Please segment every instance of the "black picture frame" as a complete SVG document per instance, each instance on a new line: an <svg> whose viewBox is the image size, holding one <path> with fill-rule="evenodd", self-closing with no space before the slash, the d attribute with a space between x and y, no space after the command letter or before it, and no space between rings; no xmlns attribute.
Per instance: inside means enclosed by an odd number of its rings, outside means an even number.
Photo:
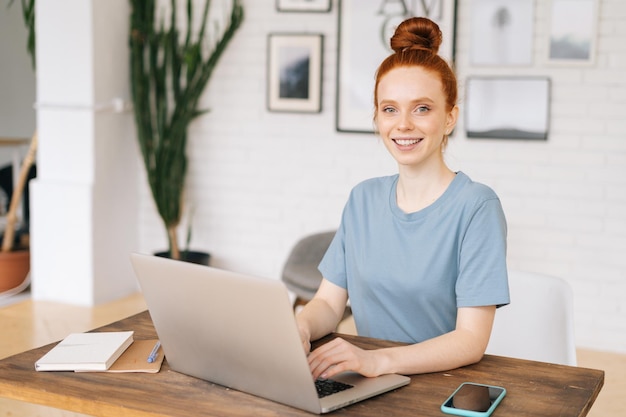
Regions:
<svg viewBox="0 0 626 417"><path fill-rule="evenodd" d="M457 0L443 0L400 2L381 2L377 0L339 0L338 21L338 42L336 108L336 130L340 132L365 133L373 133L373 93L375 72L379 64L392 52L389 46L389 39L400 22L412 16L426 16L437 22L443 34L443 42L439 51L440 55L452 65L454 61L456 44L456 18Z"/></svg>
<svg viewBox="0 0 626 417"><path fill-rule="evenodd" d="M324 36L320 34L298 33L274 33L268 35L267 82L267 107L269 111L278 112L292 112L317 113L321 112L323 53Z"/></svg>
<svg viewBox="0 0 626 417"><path fill-rule="evenodd" d="M540 140L547 140L549 134L551 82L550 77L525 77L503 76L499 77L471 76L466 81L465 126L467 138L498 139Z"/></svg>
<svg viewBox="0 0 626 417"><path fill-rule="evenodd" d="M332 0L276 0L276 10L280 12L296 12L319 13L327 13L331 11Z"/></svg>

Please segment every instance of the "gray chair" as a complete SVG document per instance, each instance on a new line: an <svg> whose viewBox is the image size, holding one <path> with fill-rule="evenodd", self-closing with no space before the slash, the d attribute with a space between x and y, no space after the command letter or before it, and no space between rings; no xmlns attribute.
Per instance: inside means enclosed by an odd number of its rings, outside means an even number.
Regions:
<svg viewBox="0 0 626 417"><path fill-rule="evenodd" d="M282 272L282 279L288 289L296 295L294 308L305 304L312 299L318 288L323 277L318 270L318 266L333 238L335 234L335 230L308 235L304 237L297 242L292 249L287 259Z"/></svg>

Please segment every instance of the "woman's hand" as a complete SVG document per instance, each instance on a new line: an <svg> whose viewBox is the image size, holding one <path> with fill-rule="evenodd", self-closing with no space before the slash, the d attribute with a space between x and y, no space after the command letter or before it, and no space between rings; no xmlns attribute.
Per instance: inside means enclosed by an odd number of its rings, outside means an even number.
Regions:
<svg viewBox="0 0 626 417"><path fill-rule="evenodd" d="M337 338L327 343L310 353L308 360L311 371L315 380L321 378L326 379L345 371L353 371L358 373L367 377L372 377L380 375L379 366L377 362L381 356L374 350L364 350L353 345L341 338Z"/></svg>
<svg viewBox="0 0 626 417"><path fill-rule="evenodd" d="M311 350L311 340L316 340L334 331L343 315L346 306L347 298L347 291L343 288L323 279L317 292L313 299L307 303L301 311L296 316L296 322L305 354L309 354Z"/></svg>
<svg viewBox="0 0 626 417"><path fill-rule="evenodd" d="M309 354L308 359L309 365L314 378L328 378L345 371L353 371L368 377L372 377L390 373L396 373L408 375L449 370L475 363L481 360L487 346L496 308L495 306L486 306L482 307L466 307L458 309L456 329L442 335L416 344L371 350L362 350L339 337L321 346ZM316 340L315 334L311 337Z"/></svg>

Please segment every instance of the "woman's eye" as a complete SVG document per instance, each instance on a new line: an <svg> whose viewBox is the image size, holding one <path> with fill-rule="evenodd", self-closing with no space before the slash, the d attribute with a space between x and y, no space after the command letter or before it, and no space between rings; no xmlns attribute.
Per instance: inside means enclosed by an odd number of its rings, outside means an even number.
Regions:
<svg viewBox="0 0 626 417"><path fill-rule="evenodd" d="M419 106L414 110L419 113L423 113L428 111L431 109L427 106Z"/></svg>
<svg viewBox="0 0 626 417"><path fill-rule="evenodd" d="M391 113L395 111L396 110L392 107L384 107L383 110L383 112L387 113Z"/></svg>

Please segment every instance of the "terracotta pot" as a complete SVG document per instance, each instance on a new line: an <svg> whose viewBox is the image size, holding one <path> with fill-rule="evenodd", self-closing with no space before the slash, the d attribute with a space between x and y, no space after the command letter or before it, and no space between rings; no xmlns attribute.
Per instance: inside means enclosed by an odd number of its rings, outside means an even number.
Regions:
<svg viewBox="0 0 626 417"><path fill-rule="evenodd" d="M30 270L30 252L27 250L16 250L18 251L0 252L0 294L17 288L24 283Z"/></svg>

